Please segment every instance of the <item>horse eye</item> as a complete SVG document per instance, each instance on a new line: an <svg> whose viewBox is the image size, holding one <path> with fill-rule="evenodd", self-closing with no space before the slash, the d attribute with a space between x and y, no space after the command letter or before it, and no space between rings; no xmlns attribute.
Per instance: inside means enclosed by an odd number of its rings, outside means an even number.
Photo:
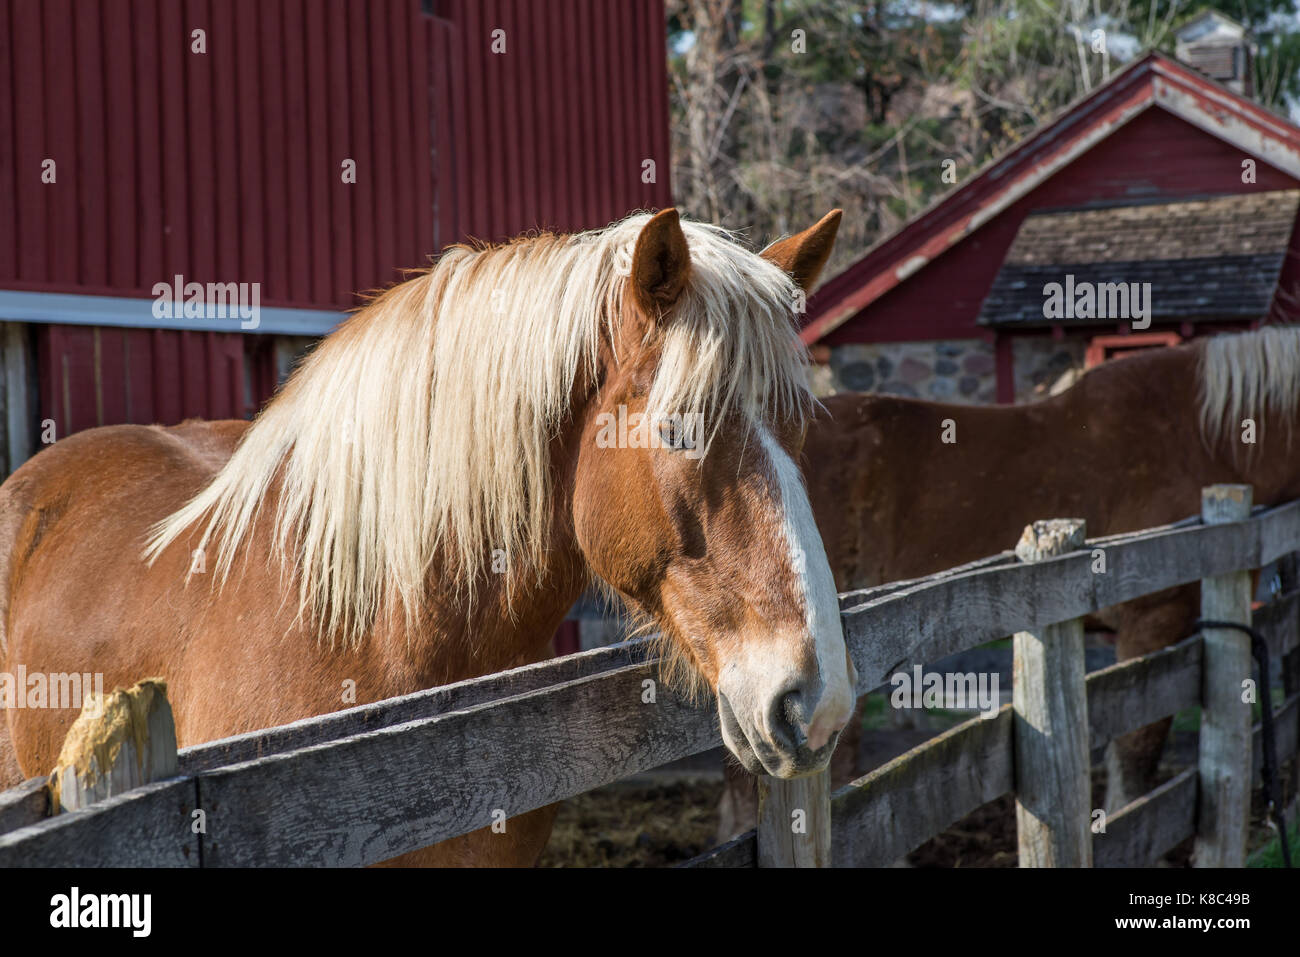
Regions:
<svg viewBox="0 0 1300 957"><path fill-rule="evenodd" d="M659 434L661 441L665 447L676 449L681 449L684 436L683 431L677 427L676 423L670 422L664 422L659 425Z"/></svg>

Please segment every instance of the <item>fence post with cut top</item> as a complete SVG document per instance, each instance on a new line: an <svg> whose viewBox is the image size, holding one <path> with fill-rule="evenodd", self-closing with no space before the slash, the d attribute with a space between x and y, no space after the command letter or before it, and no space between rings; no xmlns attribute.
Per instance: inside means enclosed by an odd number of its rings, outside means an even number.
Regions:
<svg viewBox="0 0 1300 957"><path fill-rule="evenodd" d="M50 779L52 813L81 809L145 784L175 776L178 772L177 742L172 712L166 696L166 683L160 678L144 679L128 689L118 689L103 695L87 693L81 712L66 736Z"/></svg>
<svg viewBox="0 0 1300 957"><path fill-rule="evenodd" d="M1013 691L1016 810L1020 867L1092 867L1090 760L1083 619L1079 618L1014 635ZM1055 557L1082 547L1087 533L1083 519L1053 519L1028 526L1016 548L1017 557L1027 564Z"/></svg>

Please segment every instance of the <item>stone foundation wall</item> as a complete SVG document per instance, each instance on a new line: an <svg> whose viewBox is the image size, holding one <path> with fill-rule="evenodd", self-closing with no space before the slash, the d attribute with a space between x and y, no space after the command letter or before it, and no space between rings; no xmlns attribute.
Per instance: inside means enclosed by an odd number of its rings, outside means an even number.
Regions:
<svg viewBox="0 0 1300 957"><path fill-rule="evenodd" d="M1062 388L1069 385L1084 370L1086 342L1083 338L1068 338L1057 340L1045 337L1014 337L1013 345L1015 401L1021 403L1036 401L1048 397L1054 387Z"/></svg>
<svg viewBox="0 0 1300 957"><path fill-rule="evenodd" d="M930 342L851 344L832 347L829 366L815 377L815 387L820 394L841 391L873 392L957 403L990 404L996 402L996 370L993 344L979 340L947 340Z"/></svg>
<svg viewBox="0 0 1300 957"><path fill-rule="evenodd" d="M813 368L813 389L819 396L844 391L884 393L954 403L989 404L996 403L996 364L993 344L978 340L948 340L931 342L852 344L832 347L829 364ZM1072 383L1084 369L1086 342L1083 338L1054 339L1045 337L1014 337L1013 344L1015 402L1035 402Z"/></svg>

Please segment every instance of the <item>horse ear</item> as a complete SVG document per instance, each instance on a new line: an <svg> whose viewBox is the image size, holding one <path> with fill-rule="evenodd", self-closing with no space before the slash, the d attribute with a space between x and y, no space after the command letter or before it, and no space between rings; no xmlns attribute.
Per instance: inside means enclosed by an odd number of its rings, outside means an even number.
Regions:
<svg viewBox="0 0 1300 957"><path fill-rule="evenodd" d="M815 283L831 253L842 215L842 210L834 209L823 217L817 224L800 233L772 244L760 253L762 257L774 263L791 275L801 289L808 290Z"/></svg>
<svg viewBox="0 0 1300 957"><path fill-rule="evenodd" d="M675 208L667 208L654 215L641 230L634 249L631 273L631 286L638 305L653 320L674 304L685 286L690 270L690 260L686 239L681 227L678 213Z"/></svg>

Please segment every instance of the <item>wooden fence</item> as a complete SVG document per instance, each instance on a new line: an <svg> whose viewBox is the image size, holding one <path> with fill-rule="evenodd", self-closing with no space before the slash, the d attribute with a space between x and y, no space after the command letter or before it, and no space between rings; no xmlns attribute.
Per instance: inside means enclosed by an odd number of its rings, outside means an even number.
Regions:
<svg viewBox="0 0 1300 957"><path fill-rule="evenodd" d="M824 774L791 782L764 780L760 828L690 862L698 866L815 865L886 866L978 807L1008 792L1018 796L1022 862L1044 865L1144 866L1195 834L1198 863L1233 863L1243 858L1249 788L1261 765L1259 737L1240 698L1241 681L1251 677L1246 636L1219 630L1083 677L1077 620L1102 608L1181 584L1206 581L1203 618L1250 617L1248 574L1300 548L1300 501L1251 511L1247 486L1207 489L1203 517L1144 532L1090 540L1082 547L1021 561L1012 551L932 576L841 595L842 620L863 693L881 686L895 673L1016 633L1017 671L1068 679L1050 694L1030 682L993 718L967 721L830 795ZM0 795L0 866L354 866L374 863L564 799L721 744L714 708L688 705L662 685L649 697L658 672L643 640L604 648L181 750L177 775L51 818L44 778ZM1096 835L1076 811L1088 808L1086 752L1118 735L1197 704L1203 708L1201 761L1111 817ZM1292 591L1257 616L1277 664L1296 647L1300 591ZM1296 752L1300 699L1293 670L1286 673L1285 699L1275 711L1279 761ZM1056 779L1053 808L1030 775ZM205 812L205 833L192 826L196 808Z"/></svg>

